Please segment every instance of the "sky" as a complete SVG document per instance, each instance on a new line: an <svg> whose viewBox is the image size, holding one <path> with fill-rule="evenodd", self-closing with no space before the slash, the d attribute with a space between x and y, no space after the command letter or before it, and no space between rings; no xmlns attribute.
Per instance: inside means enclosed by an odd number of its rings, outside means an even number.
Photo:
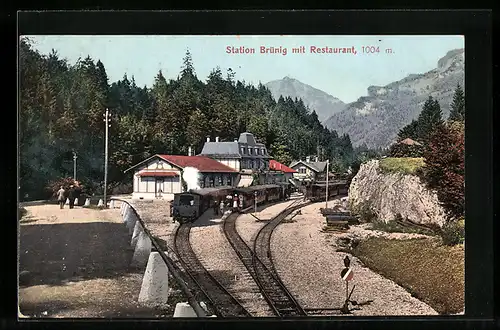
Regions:
<svg viewBox="0 0 500 330"><path fill-rule="evenodd" d="M355 101L360 97L367 95L367 88L372 85L383 86L412 74L424 73L437 67L438 60L451 50L464 47L464 36L295 36L291 35L277 36L161 36L154 35L134 36L88 36L70 35L58 36L54 35L40 36L28 36L34 43L34 47L43 54L49 54L53 48L71 64L88 56L103 63L111 83L123 78L124 74L135 79L137 85L150 87L160 69L167 79L175 79L180 72L183 58L189 48L197 76L200 80L205 81L209 73L218 65L225 73L229 67L234 71L236 79L255 84L281 79L288 76L321 90L347 103ZM354 48L357 53L317 53L312 51L311 46L317 50L325 47L336 48ZM256 52L248 54L228 53L227 47L239 48L242 46ZM261 53L261 46L286 49L287 53ZM304 47L305 53L293 53L292 48ZM380 52L368 53L362 49L376 49Z"/></svg>

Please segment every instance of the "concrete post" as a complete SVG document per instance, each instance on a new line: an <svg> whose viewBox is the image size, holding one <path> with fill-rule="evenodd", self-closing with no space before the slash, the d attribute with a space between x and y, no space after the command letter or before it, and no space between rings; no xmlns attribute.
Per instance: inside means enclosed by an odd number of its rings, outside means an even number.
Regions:
<svg viewBox="0 0 500 330"><path fill-rule="evenodd" d="M129 234L132 235L136 223L137 221L138 223L136 214L131 210L130 211L128 214L125 224L129 231Z"/></svg>
<svg viewBox="0 0 500 330"><path fill-rule="evenodd" d="M69 205L69 198L67 198L65 204L65 205Z"/></svg>
<svg viewBox="0 0 500 330"><path fill-rule="evenodd" d="M75 206L77 206L79 201L78 202L78 198L75 198L74 203Z"/></svg>
<svg viewBox="0 0 500 330"><path fill-rule="evenodd" d="M197 316L194 310L189 304L185 302L180 302L182 303L177 303L175 309L173 317L197 317Z"/></svg>
<svg viewBox="0 0 500 330"><path fill-rule="evenodd" d="M102 198L101 200L100 198L97 206L99 207L103 207L104 205Z"/></svg>
<svg viewBox="0 0 500 330"><path fill-rule="evenodd" d="M161 306L166 304L168 300L168 294L169 290L168 283L168 268L158 252L150 253L146 269L143 279L140 293L138 299L139 303L146 305Z"/></svg>
<svg viewBox="0 0 500 330"><path fill-rule="evenodd" d="M136 221L134 228L133 234L132 235L131 244L132 248L135 248L140 232L143 231L142 227L139 221Z"/></svg>
<svg viewBox="0 0 500 330"><path fill-rule="evenodd" d="M90 206L90 198L87 198L84 205L86 207Z"/></svg>
<svg viewBox="0 0 500 330"><path fill-rule="evenodd" d="M145 232L142 229L139 234L137 242L132 259L131 266L136 267L143 267L147 264L151 250L152 245L151 241Z"/></svg>
<svg viewBox="0 0 500 330"><path fill-rule="evenodd" d="M110 208L113 209L114 209L115 205L115 201L112 199L110 202Z"/></svg>

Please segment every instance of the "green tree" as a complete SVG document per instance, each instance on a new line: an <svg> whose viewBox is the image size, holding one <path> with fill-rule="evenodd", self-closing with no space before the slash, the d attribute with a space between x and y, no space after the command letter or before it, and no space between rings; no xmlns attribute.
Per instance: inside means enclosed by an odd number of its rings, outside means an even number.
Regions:
<svg viewBox="0 0 500 330"><path fill-rule="evenodd" d="M430 95L428 99L424 104L423 109L418 118L417 131L417 136L418 140L427 143L432 133L437 129L443 125L442 112L438 101L433 99Z"/></svg>
<svg viewBox="0 0 500 330"><path fill-rule="evenodd" d="M465 99L463 90L460 85L461 84L458 84L454 94L453 101L451 105L451 109L448 121L457 121L464 122L465 120Z"/></svg>

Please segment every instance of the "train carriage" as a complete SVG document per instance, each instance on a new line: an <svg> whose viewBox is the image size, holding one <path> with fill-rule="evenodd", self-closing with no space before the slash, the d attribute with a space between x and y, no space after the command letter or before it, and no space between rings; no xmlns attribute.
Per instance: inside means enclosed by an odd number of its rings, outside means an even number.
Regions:
<svg viewBox="0 0 500 330"><path fill-rule="evenodd" d="M307 187L306 197L312 201L316 202L325 200L327 192L327 186L326 182L316 182ZM328 200L336 196L347 193L346 182L344 181L333 181L328 183Z"/></svg>
<svg viewBox="0 0 500 330"><path fill-rule="evenodd" d="M233 187L215 187L213 188L204 188L181 193L174 194L173 209L173 216L175 221L183 222L188 221L193 221L198 218L209 208L214 206L215 201L219 201L224 200L227 195L232 193Z"/></svg>

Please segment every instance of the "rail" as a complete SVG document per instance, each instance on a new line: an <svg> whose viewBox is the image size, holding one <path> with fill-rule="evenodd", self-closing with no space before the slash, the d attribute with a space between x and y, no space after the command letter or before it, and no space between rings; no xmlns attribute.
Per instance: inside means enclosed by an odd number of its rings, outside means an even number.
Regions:
<svg viewBox="0 0 500 330"><path fill-rule="evenodd" d="M211 305L216 311L217 316L226 317L251 317L250 313L225 289L223 285L212 276L201 263L197 257L189 241L189 236L191 227L191 223L184 223L177 228L174 240L174 246L177 254L186 270L210 301Z"/></svg>
<svg viewBox="0 0 500 330"><path fill-rule="evenodd" d="M262 284L268 287L263 289L267 291L267 295L271 301L271 303L277 311L279 316L291 315L306 316L307 314L289 291L281 280L274 266L270 249L270 244L272 233L279 224L283 220L296 209L301 208L312 203L310 201L303 203L298 199L289 205L269 222L259 230L255 239L253 249L254 253L253 262L254 267ZM262 283L263 281L270 278L264 272L270 272L271 279L277 283Z"/></svg>
<svg viewBox="0 0 500 330"><path fill-rule="evenodd" d="M129 202L123 199L117 198L111 198L112 200L119 201L128 205L140 223L144 231L150 240L153 246L159 254L166 265L169 271L176 280L184 294L187 296L188 302L191 306L198 317L206 317L208 316L206 312L196 300L190 290L186 285L184 281L177 268L170 258L165 254L161 246L157 243L155 239L147 228L144 222L135 209Z"/></svg>
<svg viewBox="0 0 500 330"><path fill-rule="evenodd" d="M273 292L281 296L283 302L294 305L296 302L290 299L290 295L285 287L283 291L283 285L274 275L273 271L267 268L265 264L257 257L256 258L255 253L240 236L236 229L236 217L228 217L223 225L224 234L238 256L256 283L258 285L263 297L272 309L274 314L277 316L282 316L286 313L283 307L276 307L277 297ZM295 308L296 314L305 315L305 312L297 311Z"/></svg>

